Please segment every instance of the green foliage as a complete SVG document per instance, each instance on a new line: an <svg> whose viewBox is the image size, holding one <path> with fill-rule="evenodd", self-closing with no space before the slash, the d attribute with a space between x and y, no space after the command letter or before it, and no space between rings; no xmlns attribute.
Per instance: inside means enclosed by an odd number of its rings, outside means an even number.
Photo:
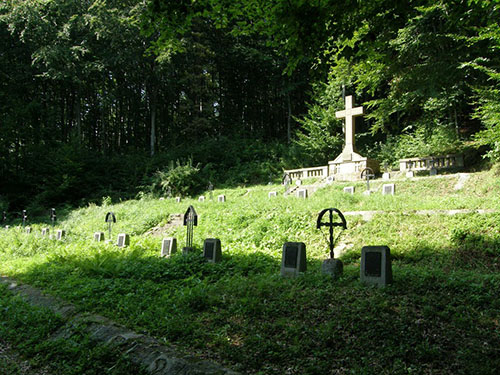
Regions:
<svg viewBox="0 0 500 375"><path fill-rule="evenodd" d="M490 374L500 365L494 350L500 343L495 331L499 308L496 296L500 292L498 275L500 251L497 213L448 215L443 213L415 213L427 209L495 209L499 206L500 186L494 170L471 174L463 190L454 191L458 175L397 181L396 196L380 196L382 181L372 181L373 195L363 195L365 183L355 183L356 195L343 194L344 183L336 183L319 190L306 201L291 197L267 198L268 191L283 191L283 186L267 185L215 190L214 195L225 193L228 202L185 200L179 205L171 199L160 200L147 196L139 200L97 206L93 204L72 212L58 224L69 232L64 242L38 236L42 223L33 223L34 233L28 236L19 229L2 230L0 238L0 272L35 285L77 305L80 310L99 313L137 331L145 332L191 353L214 358L235 370L251 373L282 374L285 365L299 373L324 373L341 366L353 373L370 373L374 365L377 373L392 373L427 368L444 373L455 373L456 368ZM339 240L348 249L342 256L344 275L336 283L320 273L321 262L328 256L327 234L315 228L317 213L331 204L343 211L383 210L367 222L357 215L346 215L348 228ZM167 259L159 257L161 237L146 235L150 228L167 225L171 213L182 213L192 203L200 216L194 235L195 253L184 257L180 252ZM368 244L388 244L393 258L395 284L383 290L360 286L359 281L359 263L361 247ZM283 279L279 275L282 244L287 241L304 241L307 247L308 271L297 279ZM133 234L130 247L121 250L112 244L91 242L92 233L99 230L106 231L104 216L110 210L118 216L112 233L124 232ZM78 362L78 370L88 365L78 359L79 349L66 350L67 345L42 345L27 354L48 353L69 363ZM209 264L200 256L203 238L221 238L223 250L223 263ZM167 228L163 235L176 237L181 248L185 240L185 226ZM30 334L23 321L16 322L16 332ZM369 350L381 361L359 360ZM14 334L10 324L3 323L4 331L10 341ZM374 353L372 342L381 343ZM7 302L1 298L0 310Z"/></svg>
<svg viewBox="0 0 500 375"><path fill-rule="evenodd" d="M153 182L152 191L157 190L158 186L166 196L168 191L175 196L186 196L196 194L203 186L203 182L199 172L200 172L199 166L194 166L191 158L183 165L178 159L175 164L172 160L167 170L160 171L162 170L156 172L153 177Z"/></svg>
<svg viewBox="0 0 500 375"><path fill-rule="evenodd" d="M385 162L397 168L399 159L414 157L419 157L436 156L448 154L459 153L463 147L462 143L458 138L455 132L447 127L443 126L428 129L420 127L412 132L408 131L398 136L387 136L387 141L378 143L372 152L376 154L376 159L382 163Z"/></svg>
<svg viewBox="0 0 500 375"><path fill-rule="evenodd" d="M127 361L122 355L112 351L104 345L95 343L87 334L74 335L70 338L64 338L64 321L53 313L46 309L34 308L19 298L13 297L4 285L0 285L0 334L3 340L7 340L24 357L32 358L31 363L34 369L42 368L57 374L66 375L84 374L89 375L102 373L103 369L107 369L107 373L114 374L146 374L143 370ZM23 366L19 366L11 361L7 367L0 367L0 373L8 375L25 374L26 370ZM0 358L0 366L4 364L4 358Z"/></svg>

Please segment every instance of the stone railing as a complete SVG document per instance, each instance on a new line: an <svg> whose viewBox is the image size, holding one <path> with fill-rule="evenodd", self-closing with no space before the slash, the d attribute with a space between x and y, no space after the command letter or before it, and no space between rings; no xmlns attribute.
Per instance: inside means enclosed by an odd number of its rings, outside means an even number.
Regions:
<svg viewBox="0 0 500 375"><path fill-rule="evenodd" d="M321 167L316 167L299 169L289 170L285 170L285 173L289 174L292 179L301 179L318 177L320 178L324 178L328 176L328 166L319 166Z"/></svg>
<svg viewBox="0 0 500 375"><path fill-rule="evenodd" d="M437 169L458 168L464 167L464 160L462 154L454 154L456 155L435 156L431 157L417 158L400 159L400 171L411 171L428 170L433 167Z"/></svg>

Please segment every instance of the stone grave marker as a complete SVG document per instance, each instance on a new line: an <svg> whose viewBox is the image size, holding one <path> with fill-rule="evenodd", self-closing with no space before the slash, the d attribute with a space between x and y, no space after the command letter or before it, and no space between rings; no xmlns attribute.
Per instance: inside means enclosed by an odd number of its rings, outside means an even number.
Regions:
<svg viewBox="0 0 500 375"><path fill-rule="evenodd" d="M214 263L218 263L223 260L222 259L221 243L220 239L213 239L209 238L204 240L203 251L203 257L206 259L210 262Z"/></svg>
<svg viewBox="0 0 500 375"><path fill-rule="evenodd" d="M297 187L299 187L303 184L302 183L301 179L297 179L295 183Z"/></svg>
<svg viewBox="0 0 500 375"><path fill-rule="evenodd" d="M166 194L167 194L167 198L171 198L172 194L172 191L171 187L168 187Z"/></svg>
<svg viewBox="0 0 500 375"><path fill-rule="evenodd" d="M318 216L316 226L319 229L324 226L329 229L329 241L330 259L326 259L322 264L322 273L330 275L336 280L343 272L343 264L340 259L335 259L334 254L334 248L337 241L342 233L343 230L347 229L347 224L344 216L341 211L335 208L329 208L321 211ZM334 237L334 228L338 226L341 230L335 239ZM341 221L334 221L334 216L338 216ZM323 221L323 219L328 213L327 222Z"/></svg>
<svg viewBox="0 0 500 375"><path fill-rule="evenodd" d="M42 236L48 236L50 232L49 228L45 227L46 228L42 228L41 231Z"/></svg>
<svg viewBox="0 0 500 375"><path fill-rule="evenodd" d="M164 197L160 197L159 199L160 201L164 201L166 199Z"/></svg>
<svg viewBox="0 0 500 375"><path fill-rule="evenodd" d="M436 176L437 174L437 169L435 167L435 161L433 160L431 160L430 163L429 175L432 176Z"/></svg>
<svg viewBox="0 0 500 375"><path fill-rule="evenodd" d="M283 246L282 254L281 271L281 276L297 276L301 272L305 272L307 268L306 259L306 245L301 242L286 242Z"/></svg>
<svg viewBox="0 0 500 375"><path fill-rule="evenodd" d="M332 184L335 180L335 177L333 176L328 176L326 179L326 183L328 184Z"/></svg>
<svg viewBox="0 0 500 375"><path fill-rule="evenodd" d="M162 242L161 251L161 257L169 257L173 254L177 252L177 239L174 237L166 237L168 238L163 238Z"/></svg>
<svg viewBox="0 0 500 375"><path fill-rule="evenodd" d="M205 196L200 196L198 199L199 202L204 202L205 200Z"/></svg>
<svg viewBox="0 0 500 375"><path fill-rule="evenodd" d="M368 284L373 284L382 287L392 283L392 268L390 250L387 246L364 246L361 251L361 257L360 278L361 282Z"/></svg>
<svg viewBox="0 0 500 375"><path fill-rule="evenodd" d="M355 187L353 186L347 186L349 187L344 187L343 192L347 194L352 194L350 195L354 194L355 190Z"/></svg>
<svg viewBox="0 0 500 375"><path fill-rule="evenodd" d="M297 193L297 197L304 199L308 198L308 190L303 188L304 189L298 189L296 195Z"/></svg>
<svg viewBox="0 0 500 375"><path fill-rule="evenodd" d="M217 197L218 201L219 202L224 203L222 202L226 202L226 196L222 194Z"/></svg>
<svg viewBox="0 0 500 375"><path fill-rule="evenodd" d="M388 172L384 172L382 176L382 179L385 180L390 180L390 173Z"/></svg>
<svg viewBox="0 0 500 375"><path fill-rule="evenodd" d="M8 225L6 225L5 228L7 230L9 230L10 226Z"/></svg>
<svg viewBox="0 0 500 375"><path fill-rule="evenodd" d="M285 187L285 190L287 190L289 186L292 182L292 179L290 175L289 174L285 172L282 179L282 183Z"/></svg>
<svg viewBox="0 0 500 375"><path fill-rule="evenodd" d="M94 241L99 242L101 242L105 240L105 237L104 232L95 232L94 235Z"/></svg>
<svg viewBox="0 0 500 375"><path fill-rule="evenodd" d="M193 232L194 226L197 226L198 216L193 206L191 204L187 210L184 216L183 223L187 228L186 245L183 249L183 254L187 254L193 250L193 245L192 247L193 239Z"/></svg>
<svg viewBox="0 0 500 375"><path fill-rule="evenodd" d="M270 198L275 197L277 197L277 192L275 191L270 191L268 194L269 199Z"/></svg>
<svg viewBox="0 0 500 375"><path fill-rule="evenodd" d="M108 230L109 240L110 242L112 238L111 234L112 230L112 226L115 222L116 224L116 217L114 213L113 212L109 212L106 214L105 221L107 224L108 222Z"/></svg>
<svg viewBox="0 0 500 375"><path fill-rule="evenodd" d="M413 161L409 161L408 164L408 171L406 173L406 178L413 178L414 176L414 172L412 171L413 165Z"/></svg>
<svg viewBox="0 0 500 375"><path fill-rule="evenodd" d="M124 248L130 245L130 237L128 234L124 233L120 233L117 237L117 241L116 246L122 248Z"/></svg>
<svg viewBox="0 0 500 375"><path fill-rule="evenodd" d="M65 230L61 230L61 229L56 231L56 240L61 240L65 237L66 233Z"/></svg>
<svg viewBox="0 0 500 375"><path fill-rule="evenodd" d="M395 184L384 184L382 187L382 195L394 195L395 193Z"/></svg>
<svg viewBox="0 0 500 375"><path fill-rule="evenodd" d="M26 234L31 234L32 230L32 228L30 227L26 227L25 230Z"/></svg>
<svg viewBox="0 0 500 375"><path fill-rule="evenodd" d="M175 199L176 203L180 203L181 201L181 197L176 197Z"/></svg>

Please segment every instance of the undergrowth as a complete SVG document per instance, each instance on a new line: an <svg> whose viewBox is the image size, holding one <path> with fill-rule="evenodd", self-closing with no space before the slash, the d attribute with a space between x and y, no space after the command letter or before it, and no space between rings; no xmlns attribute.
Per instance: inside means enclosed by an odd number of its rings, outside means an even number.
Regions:
<svg viewBox="0 0 500 375"><path fill-rule="evenodd" d="M214 191L214 196L225 193L228 202L184 200L179 203L145 196L139 200L99 206L91 205L72 212L59 224L69 235L61 241L40 237L41 224L32 224L34 234L27 235L20 229L2 230L0 240L0 271L72 302L81 310L102 314L140 332L145 332L188 352L219 361L243 373L254 374L405 374L409 373L496 374L500 368L499 301L500 279L498 275L500 251L499 213L465 213L452 216L438 210L451 209L496 209L498 205L498 180L491 172L473 174L463 190L455 190L456 176L396 182L396 196L382 196L380 190L369 196L363 195L364 183L357 183L355 195L343 194L345 184L337 183L318 191L307 200L281 196L284 187L272 185ZM360 215L346 215L348 228L340 237L339 243L343 248L344 275L335 282L320 273L321 261L329 256L325 233L315 228L318 211L333 206L343 211L376 210L372 220L364 221ZM153 227L161 228L168 224L171 214L183 213L192 203L199 216L194 232L195 253L185 257L179 252L167 259L159 257L161 237L145 235ZM393 259L394 284L384 289L365 287L358 282L361 247L366 245L389 245ZM288 241L302 241L307 245L308 271L296 279L283 279L279 274L282 244ZM103 218L108 211L116 212L117 222L112 228L113 242L120 231L132 234L130 247L121 250L111 243L92 242L92 232L108 230ZM201 256L203 238L220 238L223 249L223 261L218 264L206 263ZM181 248L185 242L185 226L165 228L164 236L175 236ZM273 190L280 192L276 198L268 198L267 193ZM371 189L377 190L382 182L374 182ZM53 349L39 349L43 354Z"/></svg>

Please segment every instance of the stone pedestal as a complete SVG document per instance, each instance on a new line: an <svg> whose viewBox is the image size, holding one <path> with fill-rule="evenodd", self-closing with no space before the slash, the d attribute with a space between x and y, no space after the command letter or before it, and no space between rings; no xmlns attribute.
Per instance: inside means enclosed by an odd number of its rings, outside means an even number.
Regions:
<svg viewBox="0 0 500 375"><path fill-rule="evenodd" d="M337 259L326 259L322 264L322 265L321 269L323 274L331 275L333 279L337 279L342 275L343 271L343 264L341 260Z"/></svg>
<svg viewBox="0 0 500 375"><path fill-rule="evenodd" d="M378 161L364 157L363 157L355 152L351 154L351 160L343 160L343 154L341 154L334 160L329 162L329 175L333 175L336 181L351 181L360 180L360 176L362 171L366 168L371 168L376 175L379 172L380 168Z"/></svg>

